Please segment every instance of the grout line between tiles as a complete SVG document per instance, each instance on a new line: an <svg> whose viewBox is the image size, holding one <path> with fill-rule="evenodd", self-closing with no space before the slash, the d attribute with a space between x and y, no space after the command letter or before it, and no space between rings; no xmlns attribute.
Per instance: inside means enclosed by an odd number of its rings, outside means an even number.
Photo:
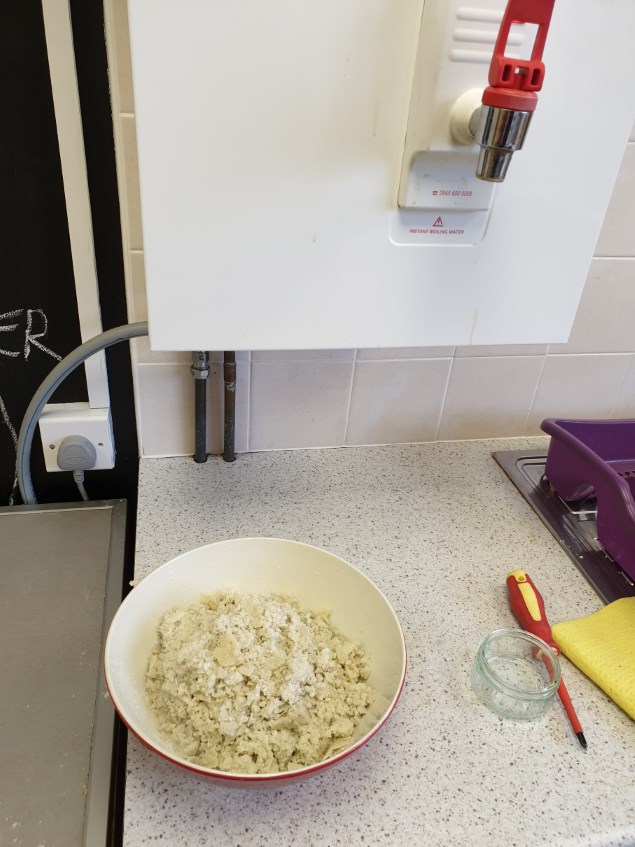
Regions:
<svg viewBox="0 0 635 847"><path fill-rule="evenodd" d="M630 254L626 255L612 255L594 254L591 260L598 259L605 261L635 261L635 256Z"/></svg>
<svg viewBox="0 0 635 847"><path fill-rule="evenodd" d="M384 358L375 358L363 359L355 358L354 362L380 362L384 363L388 362L392 363L397 362L401 363L406 362L431 361L436 361L454 358L454 354L448 354L436 356L428 356L424 355L420 356L402 357L394 357L388 356Z"/></svg>
<svg viewBox="0 0 635 847"><path fill-rule="evenodd" d="M543 361L528 409L524 420L522 432L526 434L530 418L532 414L538 390L546 365L548 354L543 355Z"/></svg>
<svg viewBox="0 0 635 847"><path fill-rule="evenodd" d="M559 352L547 353L546 356L551 358L580 357L585 357L589 358L625 356L633 355L633 351L624 350L626 351L606 351L602 352L598 351L584 352Z"/></svg>
<svg viewBox="0 0 635 847"><path fill-rule="evenodd" d="M354 382L357 366L357 358L359 349L355 347L355 352L353 358L349 391L347 402L347 409L344 433L343 446L347 446L347 442L351 411L351 406Z"/></svg>
<svg viewBox="0 0 635 847"><path fill-rule="evenodd" d="M616 394L616 396L611 408L610 415L611 419L614 415L616 406L618 402L622 395L623 390L627 380L634 361L635 361L635 356L631 354L629 365L626 370L624 377Z"/></svg>
<svg viewBox="0 0 635 847"><path fill-rule="evenodd" d="M251 351L249 351L247 366L247 389L246 412L247 419L246 428L246 437L245 452L250 453L251 431L251 396L252 374L252 370L253 364L251 355Z"/></svg>
<svg viewBox="0 0 635 847"><path fill-rule="evenodd" d="M449 367L444 391L436 426L433 440L437 442L443 414L451 377L456 359L454 356L450 360L450 367Z"/></svg>

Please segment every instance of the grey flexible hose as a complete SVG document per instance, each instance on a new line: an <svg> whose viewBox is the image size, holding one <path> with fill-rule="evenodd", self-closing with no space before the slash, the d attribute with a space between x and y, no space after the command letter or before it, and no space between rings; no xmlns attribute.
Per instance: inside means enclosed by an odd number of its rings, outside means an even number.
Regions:
<svg viewBox="0 0 635 847"><path fill-rule="evenodd" d="M92 355L120 342L148 334L148 322L138 322L113 328L104 332L85 342L70 353L55 366L42 383L34 395L27 409L21 426L18 440L16 473L23 502L28 505L37 504L31 476L30 463L33 436L42 410L58 386L65 380L67 376Z"/></svg>

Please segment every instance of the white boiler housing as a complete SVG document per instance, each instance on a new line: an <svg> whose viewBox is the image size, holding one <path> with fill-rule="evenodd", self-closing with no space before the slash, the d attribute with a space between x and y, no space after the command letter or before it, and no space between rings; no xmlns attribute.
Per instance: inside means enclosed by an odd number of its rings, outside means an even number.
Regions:
<svg viewBox="0 0 635 847"><path fill-rule="evenodd" d="M635 7L633 0L556 0L545 56L546 80L524 149L514 155L505 184L453 206L451 187L469 186L475 147L455 145L446 132L450 107L463 90L487 85L488 62L505 0L319 0L129 0L129 7L150 333L152 349L300 349L471 344L544 343L566 341L634 115ZM399 208L400 182L414 175L415 208Z"/></svg>

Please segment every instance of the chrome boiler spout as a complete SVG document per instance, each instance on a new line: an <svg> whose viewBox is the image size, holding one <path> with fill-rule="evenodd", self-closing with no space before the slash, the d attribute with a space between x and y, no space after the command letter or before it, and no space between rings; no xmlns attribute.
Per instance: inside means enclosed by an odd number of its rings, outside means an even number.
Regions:
<svg viewBox="0 0 635 847"><path fill-rule="evenodd" d="M476 172L477 177L483 180L493 182L502 182L505 178L513 153L522 148L533 113L532 111L522 111L499 107L482 105L475 115L474 139L481 146Z"/></svg>

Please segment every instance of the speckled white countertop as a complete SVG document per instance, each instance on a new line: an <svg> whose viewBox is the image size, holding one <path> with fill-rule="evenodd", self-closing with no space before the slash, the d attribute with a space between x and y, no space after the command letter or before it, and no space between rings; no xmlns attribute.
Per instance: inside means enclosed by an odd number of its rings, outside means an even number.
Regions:
<svg viewBox="0 0 635 847"><path fill-rule="evenodd" d="M124 846L309 847L320 845L430 845L436 847L519 847L545 845L635 845L635 723L565 659L563 671L590 746L585 754L574 739L559 702L540 723L520 724L502 720L481 706L469 686L470 667L482 638L493 629L515 625L506 600L505 576L511 568L526 567L543 594L551 623L586 615L602 604L490 456L493 450L543 447L546 439L534 439L260 453L240 456L232 465L215 458L200 466L189 459L150 459L141 461L136 577L140 579L165 561L193 547L227 538L259 535L291 538L327 548L363 570L388 597L404 629L409 655L408 677L400 702L383 729L355 755L317 777L279 789L246 790L221 788L203 783L154 756L131 737L129 744Z"/></svg>

